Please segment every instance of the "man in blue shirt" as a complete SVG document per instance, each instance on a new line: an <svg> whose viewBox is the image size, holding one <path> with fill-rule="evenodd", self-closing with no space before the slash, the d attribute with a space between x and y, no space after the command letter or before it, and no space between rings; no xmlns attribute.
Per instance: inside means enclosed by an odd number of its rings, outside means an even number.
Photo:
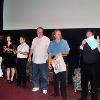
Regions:
<svg viewBox="0 0 100 100"><path fill-rule="evenodd" d="M51 59L55 60L55 61L60 57L67 56L69 53L70 49L68 44L66 40L62 39L61 31L59 29L55 29L53 33L52 32L52 36L53 42L52 40L48 48L49 58L49 69L51 70L53 67L51 63ZM60 68L58 73L55 73L54 71L54 77L53 75L54 79L54 94L52 95L53 97L58 96L59 96L59 80L60 82L60 88L61 94L63 98L63 100L67 100L66 95L66 68L65 67L67 66L59 66L63 68Z"/></svg>

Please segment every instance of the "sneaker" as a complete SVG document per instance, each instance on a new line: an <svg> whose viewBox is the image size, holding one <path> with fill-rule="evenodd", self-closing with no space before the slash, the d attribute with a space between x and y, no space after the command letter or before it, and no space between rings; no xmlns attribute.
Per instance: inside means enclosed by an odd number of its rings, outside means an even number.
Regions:
<svg viewBox="0 0 100 100"><path fill-rule="evenodd" d="M39 88L36 88L36 87L31 90L34 92L40 91L39 90Z"/></svg>
<svg viewBox="0 0 100 100"><path fill-rule="evenodd" d="M43 90L43 94L47 94L47 90Z"/></svg>

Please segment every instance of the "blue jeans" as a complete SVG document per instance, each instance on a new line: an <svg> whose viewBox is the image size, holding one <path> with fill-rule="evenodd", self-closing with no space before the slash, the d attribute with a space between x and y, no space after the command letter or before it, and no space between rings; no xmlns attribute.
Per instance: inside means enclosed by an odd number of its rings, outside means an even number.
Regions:
<svg viewBox="0 0 100 100"><path fill-rule="evenodd" d="M42 90L46 89L47 91L48 83L48 67L47 63L39 64L37 64L33 63L32 72L33 72L32 75L32 82L34 87L39 87L39 83L41 82L41 86Z"/></svg>

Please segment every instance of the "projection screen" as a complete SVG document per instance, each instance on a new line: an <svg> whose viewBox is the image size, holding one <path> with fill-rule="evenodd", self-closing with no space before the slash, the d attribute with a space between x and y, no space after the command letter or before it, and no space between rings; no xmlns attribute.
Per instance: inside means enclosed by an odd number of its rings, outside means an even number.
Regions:
<svg viewBox="0 0 100 100"><path fill-rule="evenodd" d="M47 29L62 28L100 28L100 0L4 0L3 15L3 30L11 30L28 29L34 29L38 27L39 26L41 26Z"/></svg>

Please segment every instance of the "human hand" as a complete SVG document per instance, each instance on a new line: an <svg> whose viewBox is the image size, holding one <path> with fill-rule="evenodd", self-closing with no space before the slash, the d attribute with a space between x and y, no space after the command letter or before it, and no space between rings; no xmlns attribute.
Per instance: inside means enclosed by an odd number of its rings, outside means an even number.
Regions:
<svg viewBox="0 0 100 100"><path fill-rule="evenodd" d="M52 69L52 65L51 64L48 66L49 70L51 70Z"/></svg>
<svg viewBox="0 0 100 100"><path fill-rule="evenodd" d="M86 44L86 40L85 38L82 42L82 45L85 45Z"/></svg>
<svg viewBox="0 0 100 100"><path fill-rule="evenodd" d="M28 59L28 62L31 62L32 60L30 56Z"/></svg>

